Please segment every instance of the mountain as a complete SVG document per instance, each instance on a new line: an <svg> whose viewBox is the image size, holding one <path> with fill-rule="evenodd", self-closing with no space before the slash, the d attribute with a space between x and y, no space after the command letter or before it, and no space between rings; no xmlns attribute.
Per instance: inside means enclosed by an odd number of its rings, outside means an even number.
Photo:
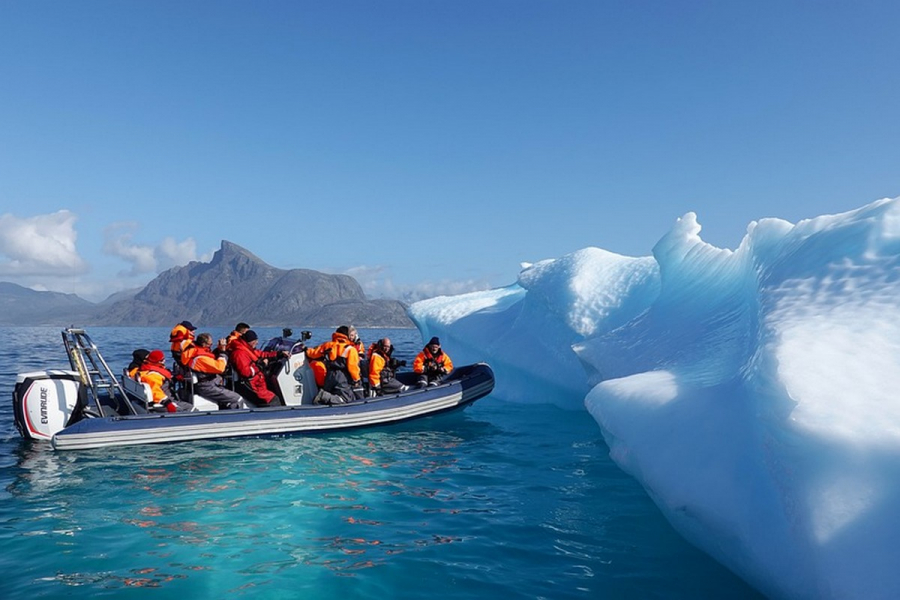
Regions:
<svg viewBox="0 0 900 600"><path fill-rule="evenodd" d="M75 295L46 291L37 291L7 282L0 282L0 325L54 325L58 326L77 325L92 319L96 311L96 305Z"/></svg>
<svg viewBox="0 0 900 600"><path fill-rule="evenodd" d="M162 326L186 320L205 326L233 326L235 322L244 321L254 325L327 327L350 323L358 327L412 327L404 304L393 300L368 300L356 280L346 275L331 275L308 269L279 269L269 265L244 248L225 240L208 264L196 261L163 272L136 294L99 308L95 321L102 325Z"/></svg>
<svg viewBox="0 0 900 600"><path fill-rule="evenodd" d="M134 288L127 290L123 290L112 294L105 299L98 303L98 306L109 306L119 301L131 299L144 288Z"/></svg>

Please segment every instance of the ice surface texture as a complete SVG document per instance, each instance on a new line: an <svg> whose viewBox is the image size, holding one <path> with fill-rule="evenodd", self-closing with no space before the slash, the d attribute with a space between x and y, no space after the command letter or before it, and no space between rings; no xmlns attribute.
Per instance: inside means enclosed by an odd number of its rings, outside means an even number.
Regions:
<svg viewBox="0 0 900 600"><path fill-rule="evenodd" d="M900 199L885 199L844 214L823 216L794 224L774 218L753 222L737 250L720 249L703 242L695 214L688 213L653 247L653 257L629 258L590 247L557 259L524 265L517 282L507 288L418 302L408 311L426 338L438 334L455 362L490 361L498 378L494 396L510 401L551 402L570 409L584 405L599 424L615 462L639 481L678 531L769 596L803 598L892 598L900 596L900 415Z"/></svg>

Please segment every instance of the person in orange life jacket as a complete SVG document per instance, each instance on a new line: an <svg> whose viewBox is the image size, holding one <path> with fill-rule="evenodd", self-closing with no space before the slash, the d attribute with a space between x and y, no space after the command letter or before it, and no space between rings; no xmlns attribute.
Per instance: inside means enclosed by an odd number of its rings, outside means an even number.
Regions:
<svg viewBox="0 0 900 600"><path fill-rule="evenodd" d="M418 385L421 389L430 385L436 386L440 384L443 380L453 369L453 365L449 356L442 351L439 339L436 337L432 337L423 349L416 357L413 364L413 371L419 374Z"/></svg>
<svg viewBox="0 0 900 600"><path fill-rule="evenodd" d="M243 322L238 322L235 326L234 330L226 337L226 351L230 353L232 352L231 344L236 340L240 338L244 333L250 329L250 325Z"/></svg>
<svg viewBox="0 0 900 600"><path fill-rule="evenodd" d="M186 347L193 343L194 339L194 332L197 328L189 321L182 321L173 328L170 334L169 339L171 346L171 353L176 365L180 364L184 364L181 358L181 354Z"/></svg>
<svg viewBox="0 0 900 600"><path fill-rule="evenodd" d="M348 326L348 337L352 345L356 348L360 358L364 358L365 348L364 344L361 340L355 327L351 325L352 326Z"/></svg>
<svg viewBox="0 0 900 600"><path fill-rule="evenodd" d="M369 369L368 373L371 396L377 396L393 394L404 391L408 388L395 378L395 371L402 363L392 358L393 347L390 338L383 338L374 343L369 358Z"/></svg>
<svg viewBox="0 0 900 600"><path fill-rule="evenodd" d="M280 357L289 357L288 352L268 351L261 351L257 349L258 337L254 330L247 330L243 335L232 342L230 354L233 365L238 375L247 388L244 397L258 406L284 406L282 398L268 388L262 362Z"/></svg>
<svg viewBox="0 0 900 600"><path fill-rule="evenodd" d="M173 328L170 334L169 339L171 345L170 350L173 360L172 373L175 380L179 385L184 382L185 376L189 376L189 370L186 366L187 360L183 355L185 351L193 345L194 341L194 332L197 328L189 321L182 321Z"/></svg>
<svg viewBox="0 0 900 600"><path fill-rule="evenodd" d="M177 401L173 397L171 386L172 375L170 371L165 368L165 356L161 350L156 349L149 353L141 366L137 368L133 378L138 381L148 384L151 390L151 397L148 401L148 409L152 411L165 411L169 412L184 411L191 411L192 405Z"/></svg>
<svg viewBox="0 0 900 600"><path fill-rule="evenodd" d="M308 361L309 366L313 373L316 385L319 389L322 389L325 383L327 373L327 369L324 361L310 356L309 347L305 351ZM338 340L338 333L336 332L332 334L331 342L334 342ZM324 346L324 342L323 344L318 347Z"/></svg>
<svg viewBox="0 0 900 600"><path fill-rule="evenodd" d="M198 381L194 388L194 393L215 402L223 409L246 408L247 406L243 398L239 394L224 387L222 375L227 367L227 356L224 351L226 343L224 339L220 339L214 353L211 349L212 345L212 336L208 333L201 333L196 339L189 355L189 360L187 365L196 376Z"/></svg>
<svg viewBox="0 0 900 600"><path fill-rule="evenodd" d="M364 396L359 365L359 354L355 346L350 342L348 326L340 326L332 336L332 340L310 349L305 350L307 357L324 362L327 370L325 379L314 401L318 403L332 404L350 402Z"/></svg>

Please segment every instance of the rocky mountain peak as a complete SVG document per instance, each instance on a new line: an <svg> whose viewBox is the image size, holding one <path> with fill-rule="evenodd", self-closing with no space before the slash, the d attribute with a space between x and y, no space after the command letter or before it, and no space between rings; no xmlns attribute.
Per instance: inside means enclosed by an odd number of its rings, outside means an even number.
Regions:
<svg viewBox="0 0 900 600"><path fill-rule="evenodd" d="M369 300L356 280L347 275L331 275L308 269L280 269L269 265L252 253L239 245L223 240L220 248L209 263L197 261L165 271L141 289L115 295L98 305L69 294L35 291L7 282L0 282L0 325L49 324L72 325L170 326L185 319L201 326L228 326L241 320L260 326L328 327L351 323L359 327L412 327L404 304L393 300Z"/></svg>
<svg viewBox="0 0 900 600"><path fill-rule="evenodd" d="M210 263L211 266L221 263L229 263L236 260L241 261L247 261L268 266L264 261L248 250L232 242L226 240L222 240L220 250L216 251Z"/></svg>
<svg viewBox="0 0 900 600"><path fill-rule="evenodd" d="M164 324L188 319L195 323L219 325L242 321L263 325L301 324L310 326L329 325L351 322L361 326L406 326L410 324L403 305L397 301L369 300L356 280L346 275L331 275L307 269L280 269L267 264L251 252L236 244L223 240L220 248L209 263L195 262L163 272L135 296L112 304L99 314L99 319L106 323L129 325Z"/></svg>

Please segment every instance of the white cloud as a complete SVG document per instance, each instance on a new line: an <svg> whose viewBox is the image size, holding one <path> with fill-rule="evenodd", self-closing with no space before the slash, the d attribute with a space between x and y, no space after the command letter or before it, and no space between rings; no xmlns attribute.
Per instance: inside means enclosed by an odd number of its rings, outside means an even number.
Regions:
<svg viewBox="0 0 900 600"><path fill-rule="evenodd" d="M198 260L195 241L192 237L179 242L171 237L167 237L154 246L143 244L137 244L132 241L134 233L139 227L136 223L123 223L110 224L104 231L104 239L103 252L109 255L119 257L130 263L132 267L124 275L136 276L144 274L157 274L170 268L183 265L194 260Z"/></svg>
<svg viewBox="0 0 900 600"><path fill-rule="evenodd" d="M158 263L157 272L161 272L172 267L184 265L195 260L201 260L208 261L212 257L197 257L196 241L192 238L188 238L180 242L171 237L166 237L156 248L155 253Z"/></svg>
<svg viewBox="0 0 900 600"><path fill-rule="evenodd" d="M10 275L24 277L39 275L64 275L69 276L86 272L89 266L76 251L77 234L74 226L77 216L68 210L61 210L54 213L25 218L20 218L10 214L0 215L0 275L6 276Z"/></svg>
<svg viewBox="0 0 900 600"><path fill-rule="evenodd" d="M358 281L368 297L373 298L387 298L401 300L407 303L443 295L456 295L476 291L486 290L492 287L487 280L453 280L425 281L414 284L398 284L393 281L389 267L377 265L378 266L358 266L345 270L343 274L349 275Z"/></svg>

